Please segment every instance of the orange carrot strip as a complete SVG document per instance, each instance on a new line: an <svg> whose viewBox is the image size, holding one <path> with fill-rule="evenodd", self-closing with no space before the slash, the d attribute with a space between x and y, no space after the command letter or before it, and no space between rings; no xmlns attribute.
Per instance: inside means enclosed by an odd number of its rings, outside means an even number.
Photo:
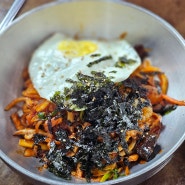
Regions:
<svg viewBox="0 0 185 185"><path fill-rule="evenodd" d="M126 176L130 174L130 171L128 166L126 166L125 169L125 174Z"/></svg>
<svg viewBox="0 0 185 185"><path fill-rule="evenodd" d="M17 104L24 101L25 103L26 101L26 104L30 106L31 104L32 106L32 102L33 103L31 99L27 97L20 97L18 98L17 98L12 101L5 107L5 111L8 111L9 110Z"/></svg>
<svg viewBox="0 0 185 185"><path fill-rule="evenodd" d="M40 112L47 108L47 106L51 103L49 101L45 100L44 101L38 104L35 109L37 112Z"/></svg>
<svg viewBox="0 0 185 185"><path fill-rule="evenodd" d="M185 102L183 99L182 101L174 99L175 98L172 98L165 94L162 94L162 98L167 101L167 102L172 104L175 105L181 106L185 106Z"/></svg>
<svg viewBox="0 0 185 185"><path fill-rule="evenodd" d="M19 145L27 148L33 148L34 142L32 140L20 139L19 140Z"/></svg>
<svg viewBox="0 0 185 185"><path fill-rule="evenodd" d="M27 157L32 157L36 156L35 150L34 149L26 148L24 152L24 156Z"/></svg>
<svg viewBox="0 0 185 185"><path fill-rule="evenodd" d="M21 123L20 119L17 113L13 113L11 116L12 122L13 122L16 129L18 130L22 130L24 127Z"/></svg>
<svg viewBox="0 0 185 185"><path fill-rule="evenodd" d="M139 155L137 154L133 154L129 156L128 159L129 162L137 161L139 157Z"/></svg>

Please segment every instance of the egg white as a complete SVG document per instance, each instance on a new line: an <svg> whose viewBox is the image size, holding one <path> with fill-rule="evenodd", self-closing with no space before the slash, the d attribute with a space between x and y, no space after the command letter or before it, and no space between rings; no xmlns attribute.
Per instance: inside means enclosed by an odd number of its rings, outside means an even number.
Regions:
<svg viewBox="0 0 185 185"><path fill-rule="evenodd" d="M133 71L142 63L140 58L132 46L127 42L125 40L107 41L92 40L86 41L96 45L97 49L91 53L86 54L82 56L66 56L65 53L58 48L59 44L63 41L76 41L72 38L70 38L65 35L60 33L56 33L39 46L35 51L32 56L31 60L29 64L29 74L35 88L38 92L40 96L44 98L49 100L53 96L56 91L63 93L65 87L70 87L71 83L67 82L66 79L70 79L77 80L76 74L79 72L86 75L92 76L90 71L103 72L108 77L110 77L113 82L117 82L122 81L128 78ZM123 57L129 60L134 60L135 62L131 64L126 65L123 67L115 67L116 62L118 62L120 57ZM105 61L98 62L89 67L88 64L101 58L107 56L111 56L111 59L103 60Z"/></svg>

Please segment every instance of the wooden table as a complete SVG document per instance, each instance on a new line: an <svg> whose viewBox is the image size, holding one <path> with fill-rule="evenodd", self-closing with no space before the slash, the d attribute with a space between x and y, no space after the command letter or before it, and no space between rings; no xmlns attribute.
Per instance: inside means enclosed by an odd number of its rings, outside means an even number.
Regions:
<svg viewBox="0 0 185 185"><path fill-rule="evenodd" d="M137 4L146 8L150 10L164 18L178 30L185 39L185 1L181 0L127 0L130 2ZM170 162L158 173L141 184L139 185L185 185L185 141L175 153L174 156ZM33 185L28 183L24 180L19 175L15 173L7 166L0 160L0 185ZM37 6L45 3L52 2L52 0L27 0L23 7L19 13L19 15ZM13 2L13 0L0 0L0 22L5 15Z"/></svg>

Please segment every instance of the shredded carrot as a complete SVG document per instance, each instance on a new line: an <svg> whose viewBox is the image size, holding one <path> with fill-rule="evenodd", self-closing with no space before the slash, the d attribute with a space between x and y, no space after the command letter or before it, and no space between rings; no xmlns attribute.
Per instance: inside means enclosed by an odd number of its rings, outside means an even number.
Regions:
<svg viewBox="0 0 185 185"><path fill-rule="evenodd" d="M137 161L139 157L139 155L137 154L133 154L129 156L128 159L130 162Z"/></svg>
<svg viewBox="0 0 185 185"><path fill-rule="evenodd" d="M125 169L125 174L126 176L130 174L130 171L128 166L126 166Z"/></svg>
<svg viewBox="0 0 185 185"><path fill-rule="evenodd" d="M168 95L164 94L162 94L162 98L169 103L173 104L174 105L181 106L185 106L185 101L180 101L170 97Z"/></svg>

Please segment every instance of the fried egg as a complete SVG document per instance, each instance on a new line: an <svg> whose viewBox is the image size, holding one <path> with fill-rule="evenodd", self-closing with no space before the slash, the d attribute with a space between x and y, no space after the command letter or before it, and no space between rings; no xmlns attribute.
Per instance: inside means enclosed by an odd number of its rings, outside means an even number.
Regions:
<svg viewBox="0 0 185 185"><path fill-rule="evenodd" d="M114 82L119 82L124 80L128 78L133 71L141 64L141 60L137 53L134 49L127 41L123 40L105 41L88 39L90 40L76 40L65 35L60 33L56 33L49 38L36 49L31 58L29 65L29 74L35 88L38 92L41 97L49 100L55 93L57 91L63 92L65 87L70 88L71 84L67 79L77 80L76 74L80 72L83 74L91 76L91 71L102 72Z"/></svg>

